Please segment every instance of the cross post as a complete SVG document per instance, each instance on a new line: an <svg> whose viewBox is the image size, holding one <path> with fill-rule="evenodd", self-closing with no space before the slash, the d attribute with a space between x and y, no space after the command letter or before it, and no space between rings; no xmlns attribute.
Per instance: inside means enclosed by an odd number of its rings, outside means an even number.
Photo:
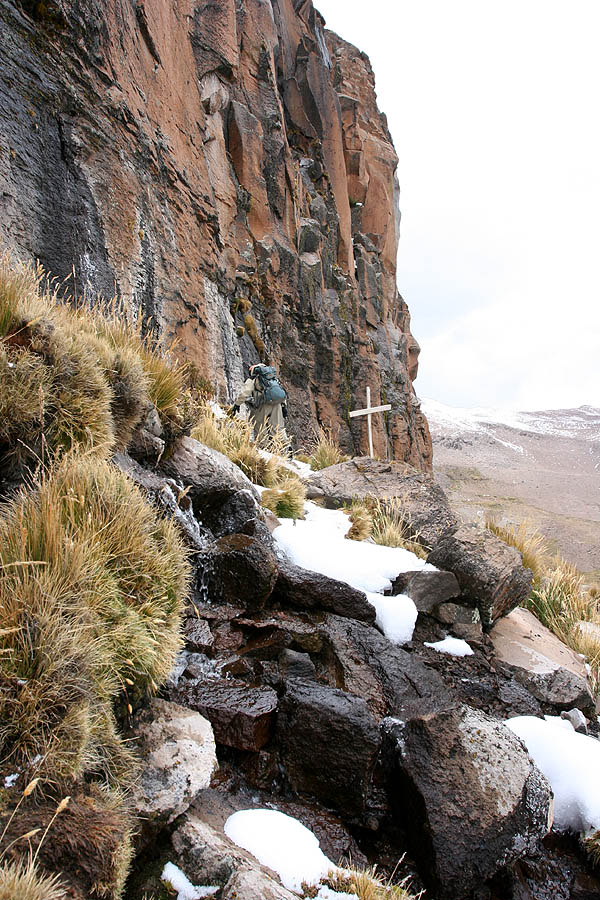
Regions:
<svg viewBox="0 0 600 900"><path fill-rule="evenodd" d="M390 404L381 405L375 407L371 407L370 394L370 387L367 385L366 390L367 403L366 408L352 411L350 411L349 416L354 417L365 415L367 416L369 447L369 454L372 458L374 456L373 450L372 427L371 418L373 413L388 411L392 408Z"/></svg>

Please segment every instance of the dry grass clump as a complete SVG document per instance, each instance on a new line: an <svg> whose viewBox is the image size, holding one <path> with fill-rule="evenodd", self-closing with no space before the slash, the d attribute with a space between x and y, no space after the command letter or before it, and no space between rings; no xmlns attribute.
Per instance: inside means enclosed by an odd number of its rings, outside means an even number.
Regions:
<svg viewBox="0 0 600 900"><path fill-rule="evenodd" d="M376 866L363 869L350 866L329 873L319 886L314 888L303 886L306 897L315 897L320 887L324 885L339 893L355 894L361 900L417 900L421 895L413 895L409 889L409 879L405 878L399 884L393 884L391 878L386 879L377 874Z"/></svg>
<svg viewBox="0 0 600 900"><path fill-rule="evenodd" d="M371 537L375 543L391 547L402 548L408 550L420 558L425 559L429 552L418 540L419 534L412 524L411 516L404 500L398 496L382 500L376 499L372 501L372 509L373 523Z"/></svg>
<svg viewBox="0 0 600 900"><path fill-rule="evenodd" d="M208 403L204 403L201 407L200 414L190 435L202 443L222 453L241 469L253 483L267 487L274 487L282 477L281 465L276 458L282 454L283 442L265 433L259 434L255 441L251 421L238 417L227 417L218 418Z"/></svg>
<svg viewBox="0 0 600 900"><path fill-rule="evenodd" d="M68 455L48 473L44 473L30 491L23 491L5 507L0 524L0 683L0 756L25 769L39 756L41 770L55 779L74 778L87 771L102 770L109 779L125 773L132 760L117 735L110 703L122 696L128 705L134 697L154 689L167 675L180 644L179 624L189 573L185 550L172 522L158 517L133 483L111 465L95 458Z"/></svg>
<svg viewBox="0 0 600 900"><path fill-rule="evenodd" d="M320 470L347 460L349 457L342 452L333 435L331 430L321 426L310 448L310 454L307 460L313 470Z"/></svg>
<svg viewBox="0 0 600 900"><path fill-rule="evenodd" d="M349 518L351 522L351 527L346 535L348 539L359 541L367 540L371 536L373 528L373 514L371 508L367 502L355 499L347 510Z"/></svg>
<svg viewBox="0 0 600 900"><path fill-rule="evenodd" d="M500 528L493 523L487 522L487 527L522 553L524 564L534 573L534 583L527 605L540 621L560 638L567 646L586 657L590 667L590 684L595 697L600 691L600 609L594 590L584 587L584 578L575 567L557 555L553 556L543 535L526 523L514 529L509 526Z"/></svg>
<svg viewBox="0 0 600 900"><path fill-rule="evenodd" d="M600 868L600 830L597 830L588 836L582 839L582 844L594 866Z"/></svg>
<svg viewBox="0 0 600 900"><path fill-rule="evenodd" d="M45 450L91 449L102 455L127 445L135 428L154 403L166 425L179 425L184 387L185 369L168 361L143 338L139 328L128 323L123 311L114 304L103 310L62 302L56 287L49 284L42 268L16 264L7 252L0 256L0 468L20 474L24 466L33 466L44 456Z"/></svg>
<svg viewBox="0 0 600 900"><path fill-rule="evenodd" d="M47 876L41 873L38 866L30 859L23 858L16 861L6 861L0 862L0 900L67 900L68 896L64 887L62 887L60 878L56 875Z"/></svg>
<svg viewBox="0 0 600 900"><path fill-rule="evenodd" d="M302 481L292 473L288 471L276 487L263 491L261 499L261 504L272 511L279 518L291 518L295 520L304 517L304 506L306 498L306 489Z"/></svg>
<svg viewBox="0 0 600 900"><path fill-rule="evenodd" d="M542 534L533 527L531 523L526 521L521 523L516 527L509 525L500 525L493 517L487 517L485 521L485 527L510 546L516 548L521 554L524 566L530 570L534 577L534 584L539 583L548 569L551 559L551 555L546 541Z"/></svg>

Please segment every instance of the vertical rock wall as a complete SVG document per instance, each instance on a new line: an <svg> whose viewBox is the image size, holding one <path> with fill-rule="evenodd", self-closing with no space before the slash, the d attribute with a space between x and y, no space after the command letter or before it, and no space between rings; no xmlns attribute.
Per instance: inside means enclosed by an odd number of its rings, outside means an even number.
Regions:
<svg viewBox="0 0 600 900"><path fill-rule="evenodd" d="M23 0L0 0L0 240L24 258L38 258L58 278L69 277L75 291L121 297L152 321L156 334L166 342L177 337L177 353L191 361L224 401L236 394L247 364L266 358L278 366L290 390L291 428L300 442L320 423L332 425L348 452L366 450L366 420L348 419L348 410L363 406L367 383L374 402L391 402L392 414L375 417L375 451L426 469L431 467L431 441L412 387L417 367L418 346L410 333L408 310L397 292L395 266L398 231L396 157L384 117L377 110L372 70L365 55L326 30L311 0L48 0L45 5Z"/></svg>

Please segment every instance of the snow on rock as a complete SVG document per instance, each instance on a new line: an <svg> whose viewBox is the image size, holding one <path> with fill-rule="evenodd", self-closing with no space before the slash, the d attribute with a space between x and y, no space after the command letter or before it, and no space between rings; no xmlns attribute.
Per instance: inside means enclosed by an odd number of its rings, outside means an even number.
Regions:
<svg viewBox="0 0 600 900"><path fill-rule="evenodd" d="M424 645L435 650L437 652L445 653L457 657L461 657L473 655L474 651L465 640L449 636L437 642L424 642Z"/></svg>
<svg viewBox="0 0 600 900"><path fill-rule="evenodd" d="M323 885L316 896L315 900L359 900L358 896L355 893L341 892L336 891L328 887Z"/></svg>
<svg viewBox="0 0 600 900"><path fill-rule="evenodd" d="M305 504L306 520L283 520L272 534L279 547L294 564L345 583L364 592L377 611L377 623L390 640L401 643L411 639L417 612L413 602L406 596L384 597L383 592L391 587L393 581L401 572L436 569L414 554L401 548L392 548L366 542L346 540L345 536L350 527L349 517L340 510L324 510L310 501Z"/></svg>
<svg viewBox="0 0 600 900"><path fill-rule="evenodd" d="M600 828L600 780L597 775L600 770L600 742L592 737L575 732L570 725L558 725L558 721L550 721L531 716L519 716L507 720L506 724L525 744L536 765L547 778L554 792L554 825L557 829L588 832Z"/></svg>
<svg viewBox="0 0 600 900"><path fill-rule="evenodd" d="M177 900L198 900L205 897L215 897L221 886L193 886L187 877L177 866L170 862L167 862L164 867L161 876L162 881L170 884L173 889L178 892Z"/></svg>
<svg viewBox="0 0 600 900"><path fill-rule="evenodd" d="M413 601L406 595L385 596L379 593L367 592L368 601L376 608L376 623L387 638L394 643L402 644L411 641L418 614L417 608Z"/></svg>
<svg viewBox="0 0 600 900"><path fill-rule="evenodd" d="M303 882L316 886L328 873L337 869L333 862L327 858L320 848L318 840L311 831L295 819L276 810L266 809L239 810L228 818L224 827L226 835L236 844L251 853L261 864L270 868L278 874L284 886L290 890L299 892Z"/></svg>

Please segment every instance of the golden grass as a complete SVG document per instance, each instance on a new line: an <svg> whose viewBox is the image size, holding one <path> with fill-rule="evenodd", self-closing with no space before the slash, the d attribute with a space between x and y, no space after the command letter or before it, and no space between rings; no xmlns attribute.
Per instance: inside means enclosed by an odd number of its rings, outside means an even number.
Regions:
<svg viewBox="0 0 600 900"><path fill-rule="evenodd" d="M15 263L7 252L0 257L0 467L20 474L24 466L35 466L46 450L92 449L101 455L108 455L112 449L126 447L135 428L154 404L163 421L175 434L188 424L181 421L185 382L185 368L172 362L142 336L140 327L130 322L116 301L102 308L62 301L56 286L49 283L42 268Z"/></svg>
<svg viewBox="0 0 600 900"><path fill-rule="evenodd" d="M66 890L62 887L60 878L56 875L48 876L41 873L32 859L22 859L16 862L10 861L0 862L0 900L67 900L68 896Z"/></svg>
<svg viewBox="0 0 600 900"><path fill-rule="evenodd" d="M347 510L351 523L351 527L345 537L352 540L361 541L366 540L371 536L373 528L373 514L371 509L367 502L355 499Z"/></svg>
<svg viewBox="0 0 600 900"><path fill-rule="evenodd" d="M582 839L583 846L594 866L600 868L600 830L597 830L587 837Z"/></svg>
<svg viewBox="0 0 600 900"><path fill-rule="evenodd" d="M23 491L5 507L0 524L0 608L3 631L0 635L0 676L6 689L0 693L0 753L26 768L34 757L41 756L40 770L58 779L76 777L85 771L102 770L110 778L126 773L131 757L118 738L110 704L122 696L126 705L164 680L180 646L179 623L190 574L185 551L173 524L157 515L133 483L107 463L92 456L82 457L67 455L29 491Z"/></svg>
<svg viewBox="0 0 600 900"><path fill-rule="evenodd" d="M340 893L354 894L361 900L417 900L421 895L413 895L409 889L409 879L407 878L396 884L392 883L392 878L386 879L378 874L375 866L363 869L350 866L329 873L327 877L320 883ZM314 897L318 892L318 888L307 888L303 885L305 897Z"/></svg>
<svg viewBox="0 0 600 900"><path fill-rule="evenodd" d="M272 511L279 518L291 518L295 520L304 518L304 506L306 498L306 489L302 481L289 471L275 487L262 491L261 504Z"/></svg>
<svg viewBox="0 0 600 900"><path fill-rule="evenodd" d="M373 522L371 536L374 542L385 546L401 548L408 550L424 560L430 552L418 542L419 532L412 524L411 516L405 501L400 497L392 497L384 500L374 499L371 503Z"/></svg>
<svg viewBox="0 0 600 900"><path fill-rule="evenodd" d="M313 470L320 470L347 460L349 457L342 452L333 435L331 430L324 427L320 427L309 449L310 453L308 461Z"/></svg>
<svg viewBox="0 0 600 900"><path fill-rule="evenodd" d="M533 587L526 604L541 622L574 651L585 655L590 668L590 685L595 698L600 692L600 611L596 594L593 588L585 588L583 577L576 568L558 555L553 556L543 535L526 522L517 528L509 526L501 527L489 521L485 525L506 542L520 551L523 557L523 562L534 574Z"/></svg>
<svg viewBox="0 0 600 900"><path fill-rule="evenodd" d="M525 521L521 523L516 527L509 525L500 525L493 517L486 517L485 527L509 545L517 549L521 554L524 566L530 570L534 577L534 584L539 583L548 569L551 559L551 555L546 541L542 534L533 527L532 523Z"/></svg>

